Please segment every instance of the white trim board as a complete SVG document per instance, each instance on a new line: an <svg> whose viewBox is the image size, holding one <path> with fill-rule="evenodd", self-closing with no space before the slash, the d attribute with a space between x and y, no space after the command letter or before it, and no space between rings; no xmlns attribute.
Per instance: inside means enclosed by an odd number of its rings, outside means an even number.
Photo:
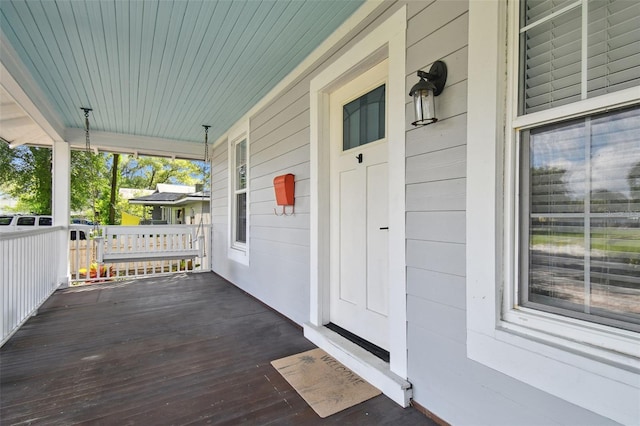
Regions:
<svg viewBox="0 0 640 426"><path fill-rule="evenodd" d="M393 373L389 368L389 364L383 361L364 349L325 327L320 327L307 323L303 325L305 337L360 376L365 378L370 384L379 389L386 395L404 407L410 405L411 389L411 383Z"/></svg>
<svg viewBox="0 0 640 426"><path fill-rule="evenodd" d="M329 152L326 140L329 136L329 92L345 80L387 57L389 61L388 87L389 207L389 328L390 356L389 371L400 378L407 378L406 278L405 265L405 106L406 6L403 6L315 77L310 84L311 205L310 230L310 322L305 325L305 335L315 328L321 327L329 321L329 255L328 251L329 239ZM410 393L410 388L399 388L397 392L383 391L397 403L406 406ZM363 372L363 377L370 382L377 369L373 366ZM319 344L327 344L324 339Z"/></svg>
<svg viewBox="0 0 640 426"><path fill-rule="evenodd" d="M32 77L9 42L8 42L4 33L0 29L0 84L4 89L36 124L39 127L54 141L63 141L65 126L60 118ZM36 99L32 99L22 87L27 87Z"/></svg>
<svg viewBox="0 0 640 426"><path fill-rule="evenodd" d="M94 150L101 151L129 152L135 155L150 155L162 157L176 158L196 160L204 160L204 144L179 141L168 139L144 136L140 136L91 130L91 145ZM81 149L85 148L86 139L85 130L78 128L67 128L64 134L66 140L72 148ZM180 152L176 153L176 145L180 145Z"/></svg>

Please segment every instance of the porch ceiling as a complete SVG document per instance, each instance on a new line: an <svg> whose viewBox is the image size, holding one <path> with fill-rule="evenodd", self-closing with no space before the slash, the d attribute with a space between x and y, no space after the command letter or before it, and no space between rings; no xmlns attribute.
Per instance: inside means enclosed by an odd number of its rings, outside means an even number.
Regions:
<svg viewBox="0 0 640 426"><path fill-rule="evenodd" d="M317 47L362 4L365 0L270 0L224 1L202 0L176 1L152 0L85 1L67 0L44 1L2 0L0 4L0 85L25 109L15 89L31 102L46 121L61 137L83 128L84 118L80 107L92 107L91 129L106 134L120 134L191 143L203 141L202 124L211 124L210 141L217 139ZM5 120L10 102L2 99L0 136L11 141L16 129ZM29 114L37 123L43 121Z"/></svg>

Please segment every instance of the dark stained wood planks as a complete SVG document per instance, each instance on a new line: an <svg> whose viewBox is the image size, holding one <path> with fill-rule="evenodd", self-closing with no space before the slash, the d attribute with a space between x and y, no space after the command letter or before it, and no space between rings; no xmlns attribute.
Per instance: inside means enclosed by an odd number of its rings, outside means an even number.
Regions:
<svg viewBox="0 0 640 426"><path fill-rule="evenodd" d="M353 424L434 425L415 409L403 409L382 395L322 420L271 366L270 361L314 348L303 336L298 327L215 274L204 273L147 279L124 283L104 284L58 291L43 306L0 350L0 423L4 425L18 424L119 424L157 425L172 424L285 424Z"/></svg>

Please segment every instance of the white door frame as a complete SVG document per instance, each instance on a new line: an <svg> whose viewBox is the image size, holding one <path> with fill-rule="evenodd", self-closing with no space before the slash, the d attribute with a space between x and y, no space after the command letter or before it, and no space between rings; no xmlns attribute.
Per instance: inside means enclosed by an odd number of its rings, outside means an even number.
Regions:
<svg viewBox="0 0 640 426"><path fill-rule="evenodd" d="M388 57L389 61L388 90L389 209L389 315L390 371L403 378L407 377L406 283L405 236L405 105L406 9L404 5L310 81L310 147L311 151L310 176L311 193L310 206L310 322L313 326L320 327L329 322L329 237L330 230L329 215L330 184L329 156L329 93L366 69Z"/></svg>

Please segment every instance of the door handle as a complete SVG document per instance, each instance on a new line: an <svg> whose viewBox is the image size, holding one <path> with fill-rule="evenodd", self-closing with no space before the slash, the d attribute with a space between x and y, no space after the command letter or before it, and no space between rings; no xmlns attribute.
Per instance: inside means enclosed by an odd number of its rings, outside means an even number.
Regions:
<svg viewBox="0 0 640 426"><path fill-rule="evenodd" d="M390 228L388 227L381 227L378 229L383 230L387 230Z"/></svg>
<svg viewBox="0 0 640 426"><path fill-rule="evenodd" d="M361 153L357 155L356 158L358 161L358 163L362 163L363 161L363 154Z"/></svg>

